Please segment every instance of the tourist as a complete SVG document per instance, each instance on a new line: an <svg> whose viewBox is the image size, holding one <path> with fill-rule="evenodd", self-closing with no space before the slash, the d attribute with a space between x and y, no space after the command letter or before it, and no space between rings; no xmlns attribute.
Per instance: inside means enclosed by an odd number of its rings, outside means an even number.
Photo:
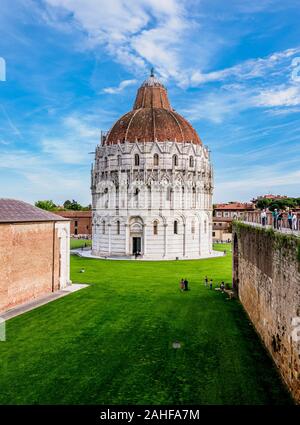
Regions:
<svg viewBox="0 0 300 425"><path fill-rule="evenodd" d="M280 209L277 216L277 229L280 230L282 229L283 215L283 213Z"/></svg>
<svg viewBox="0 0 300 425"><path fill-rule="evenodd" d="M188 281L186 278L184 281L184 290L187 291L188 291Z"/></svg>
<svg viewBox="0 0 300 425"><path fill-rule="evenodd" d="M297 216L295 212L294 211L292 218L292 228L293 230L297 230Z"/></svg>
<svg viewBox="0 0 300 425"><path fill-rule="evenodd" d="M206 276L204 280L204 283L206 287L208 284L208 277Z"/></svg>
<svg viewBox="0 0 300 425"><path fill-rule="evenodd" d="M273 212L272 211L273 223L273 228L275 229L277 228L277 224L278 212L276 208L275 208Z"/></svg>
<svg viewBox="0 0 300 425"><path fill-rule="evenodd" d="M211 278L209 286L210 290L214 289L213 288L213 281Z"/></svg>
<svg viewBox="0 0 300 425"><path fill-rule="evenodd" d="M293 211L290 210L288 213L288 223L290 230L293 230Z"/></svg>
<svg viewBox="0 0 300 425"><path fill-rule="evenodd" d="M183 291L184 291L185 287L184 280L183 277L180 282L180 290Z"/></svg>
<svg viewBox="0 0 300 425"><path fill-rule="evenodd" d="M223 282L222 280L220 287L221 291L224 292L225 288L224 280Z"/></svg>
<svg viewBox="0 0 300 425"><path fill-rule="evenodd" d="M261 222L262 226L265 226L267 222L267 216L266 209L264 208L261 213Z"/></svg>

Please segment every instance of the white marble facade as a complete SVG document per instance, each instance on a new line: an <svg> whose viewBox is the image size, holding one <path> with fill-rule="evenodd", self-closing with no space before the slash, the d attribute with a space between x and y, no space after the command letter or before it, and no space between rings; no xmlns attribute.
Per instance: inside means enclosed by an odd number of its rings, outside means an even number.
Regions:
<svg viewBox="0 0 300 425"><path fill-rule="evenodd" d="M213 174L208 149L201 144L185 143L173 141L159 142L155 141L145 143L137 142L133 143L127 142L108 145L101 144L96 147L95 162L92 169L91 182L93 217L92 254L101 257L132 257L137 250L143 259L194 259L211 256L212 252L212 202Z"/></svg>

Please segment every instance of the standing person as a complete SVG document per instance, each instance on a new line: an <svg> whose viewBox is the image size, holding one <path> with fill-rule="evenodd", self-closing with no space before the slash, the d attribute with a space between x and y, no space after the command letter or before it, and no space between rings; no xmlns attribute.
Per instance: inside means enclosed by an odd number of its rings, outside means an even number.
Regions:
<svg viewBox="0 0 300 425"><path fill-rule="evenodd" d="M184 291L185 287L184 280L183 277L180 282L180 287L181 291Z"/></svg>
<svg viewBox="0 0 300 425"><path fill-rule="evenodd" d="M275 229L277 228L277 224L278 212L276 208L275 208L273 212L272 211L273 223L273 228Z"/></svg>
<svg viewBox="0 0 300 425"><path fill-rule="evenodd" d="M288 215L288 223L290 230L293 230L292 221L293 223L293 211L289 210Z"/></svg>
<svg viewBox="0 0 300 425"><path fill-rule="evenodd" d="M282 229L283 214L282 210L279 210L279 212L277 216L277 229L280 230Z"/></svg>
<svg viewBox="0 0 300 425"><path fill-rule="evenodd" d="M293 230L297 230L297 216L295 212L294 211L292 218L292 228Z"/></svg>
<svg viewBox="0 0 300 425"><path fill-rule="evenodd" d="M208 284L208 277L206 276L204 280L204 283L206 287Z"/></svg>
<svg viewBox="0 0 300 425"><path fill-rule="evenodd" d="M224 281L222 281L220 287L221 291L224 292L225 286Z"/></svg>
<svg viewBox="0 0 300 425"><path fill-rule="evenodd" d="M211 278L209 286L210 290L214 289L213 288L213 281Z"/></svg>
<svg viewBox="0 0 300 425"><path fill-rule="evenodd" d="M184 290L187 291L188 291L188 281L186 278L184 281Z"/></svg>
<svg viewBox="0 0 300 425"><path fill-rule="evenodd" d="M265 226L266 224L267 216L266 209L264 208L261 213L261 222L262 226Z"/></svg>

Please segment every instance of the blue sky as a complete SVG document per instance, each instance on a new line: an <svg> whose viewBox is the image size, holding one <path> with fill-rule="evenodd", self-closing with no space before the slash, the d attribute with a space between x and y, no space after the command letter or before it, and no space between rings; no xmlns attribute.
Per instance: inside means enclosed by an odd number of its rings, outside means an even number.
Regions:
<svg viewBox="0 0 300 425"><path fill-rule="evenodd" d="M246 201L259 194L271 193L299 196L300 168L300 24L300 1L256 0L251 1L237 0L139 0L133 1L109 0L1 0L0 23L0 56L6 61L6 81L0 81L0 197L12 197L32 202L38 199L51 199L58 203L73 198L85 204L90 202L89 178L93 151L99 139L100 130L107 130L120 115L131 109L137 88L149 73L152 65L167 87L172 106L192 122L204 143L210 148L215 170L215 202L238 200Z"/></svg>

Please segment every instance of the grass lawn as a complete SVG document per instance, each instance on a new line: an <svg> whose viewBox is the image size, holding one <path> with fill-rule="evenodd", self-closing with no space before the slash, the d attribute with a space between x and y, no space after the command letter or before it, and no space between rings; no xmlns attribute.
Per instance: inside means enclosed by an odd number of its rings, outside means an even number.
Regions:
<svg viewBox="0 0 300 425"><path fill-rule="evenodd" d="M237 300L226 301L224 294L210 290L204 286L203 279L206 274L217 282L231 280L231 253L224 257L194 261L151 262L133 261L117 261L86 259L72 256L72 281L89 283L90 287L10 320L7 324L7 342L0 343L0 404L47 404L51 403L90 404L266 404L287 404L291 402L271 362ZM191 290L186 293L179 292L179 281L183 276L188 278ZM172 344L176 339L182 344L180 349L173 349ZM85 273L80 273L81 268L85 268ZM218 245L218 250L225 247Z"/></svg>
<svg viewBox="0 0 300 425"><path fill-rule="evenodd" d="M91 246L93 241L85 239L81 239L71 238L70 241L70 249L75 249L87 246Z"/></svg>

